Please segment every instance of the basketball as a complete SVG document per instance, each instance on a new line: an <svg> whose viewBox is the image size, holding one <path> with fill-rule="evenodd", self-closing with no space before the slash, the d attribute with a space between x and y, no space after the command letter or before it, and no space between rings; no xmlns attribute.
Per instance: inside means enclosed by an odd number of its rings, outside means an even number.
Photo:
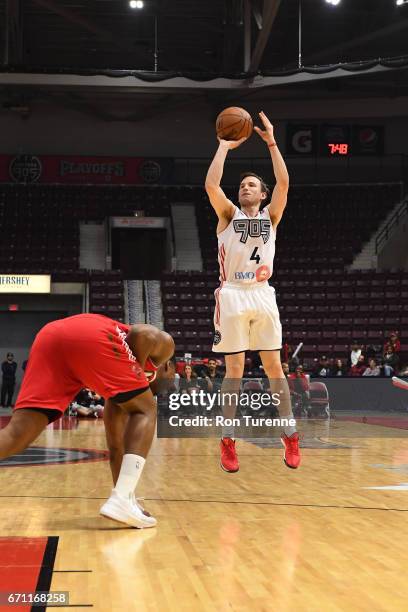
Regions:
<svg viewBox="0 0 408 612"><path fill-rule="evenodd" d="M218 137L222 139L235 141L244 137L248 138L252 134L253 128L253 122L251 116L245 109L238 107L228 107L219 114L216 121L216 132Z"/></svg>

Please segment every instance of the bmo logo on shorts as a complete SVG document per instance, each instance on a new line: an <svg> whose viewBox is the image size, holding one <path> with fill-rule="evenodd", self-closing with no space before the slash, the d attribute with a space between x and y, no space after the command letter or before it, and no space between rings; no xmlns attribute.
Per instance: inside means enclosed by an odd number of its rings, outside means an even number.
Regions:
<svg viewBox="0 0 408 612"><path fill-rule="evenodd" d="M261 236L265 245L268 242L270 235L271 222L266 219L237 219L233 221L234 232L241 234L240 241L245 244L247 241L248 237L257 238Z"/></svg>
<svg viewBox="0 0 408 612"><path fill-rule="evenodd" d="M247 271L249 272L235 272L235 279L238 280L250 280L254 279L255 275L255 273L253 272Z"/></svg>

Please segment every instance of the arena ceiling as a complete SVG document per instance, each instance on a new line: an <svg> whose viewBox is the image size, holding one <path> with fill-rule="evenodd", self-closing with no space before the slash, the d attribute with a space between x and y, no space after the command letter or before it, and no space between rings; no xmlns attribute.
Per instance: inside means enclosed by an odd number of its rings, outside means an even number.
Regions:
<svg viewBox="0 0 408 612"><path fill-rule="evenodd" d="M342 0L338 6L332 6L324 0L302 0L302 67L307 69L299 72L299 0L144 0L144 9L131 11L128 0L0 0L1 39L0 44L3 51L3 72L0 76L0 87L3 103L12 106L28 104L33 97L46 94L62 103L110 118L132 118L126 104L134 104L135 86L131 94L121 78L111 79L111 85L90 87L43 82L30 82L26 75L34 73L104 75L123 77L125 71L137 72L140 103L154 112L173 97L173 103L181 103L191 84L193 96L206 94L214 103L229 89L247 89L239 94L259 96L262 89L274 88L274 95L293 100L299 95L324 98L342 95L353 97L408 95L408 6L396 6L395 0ZM171 87L170 81L182 75L192 82L185 87ZM349 64L351 70L331 71L331 65ZM14 75L24 73L26 79L6 81L11 71ZM401 58L398 62L376 63L380 59ZM101 105L96 104L95 92L97 88ZM277 74L286 77L277 81ZM349 77L345 88L344 77Z"/></svg>

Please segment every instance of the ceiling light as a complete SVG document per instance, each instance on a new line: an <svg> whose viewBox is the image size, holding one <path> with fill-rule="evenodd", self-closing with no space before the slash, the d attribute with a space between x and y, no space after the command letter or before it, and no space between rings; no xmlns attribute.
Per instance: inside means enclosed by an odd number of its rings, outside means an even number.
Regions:
<svg viewBox="0 0 408 612"><path fill-rule="evenodd" d="M130 8L135 9L142 9L144 5L144 2L141 0L130 0L129 4Z"/></svg>

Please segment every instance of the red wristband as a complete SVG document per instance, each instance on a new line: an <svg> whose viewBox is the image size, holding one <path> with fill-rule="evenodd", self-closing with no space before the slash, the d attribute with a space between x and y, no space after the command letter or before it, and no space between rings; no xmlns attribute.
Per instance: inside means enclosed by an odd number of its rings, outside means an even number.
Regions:
<svg viewBox="0 0 408 612"><path fill-rule="evenodd" d="M276 144L278 143L274 142L272 143L268 143L268 147L270 148L278 145Z"/></svg>

